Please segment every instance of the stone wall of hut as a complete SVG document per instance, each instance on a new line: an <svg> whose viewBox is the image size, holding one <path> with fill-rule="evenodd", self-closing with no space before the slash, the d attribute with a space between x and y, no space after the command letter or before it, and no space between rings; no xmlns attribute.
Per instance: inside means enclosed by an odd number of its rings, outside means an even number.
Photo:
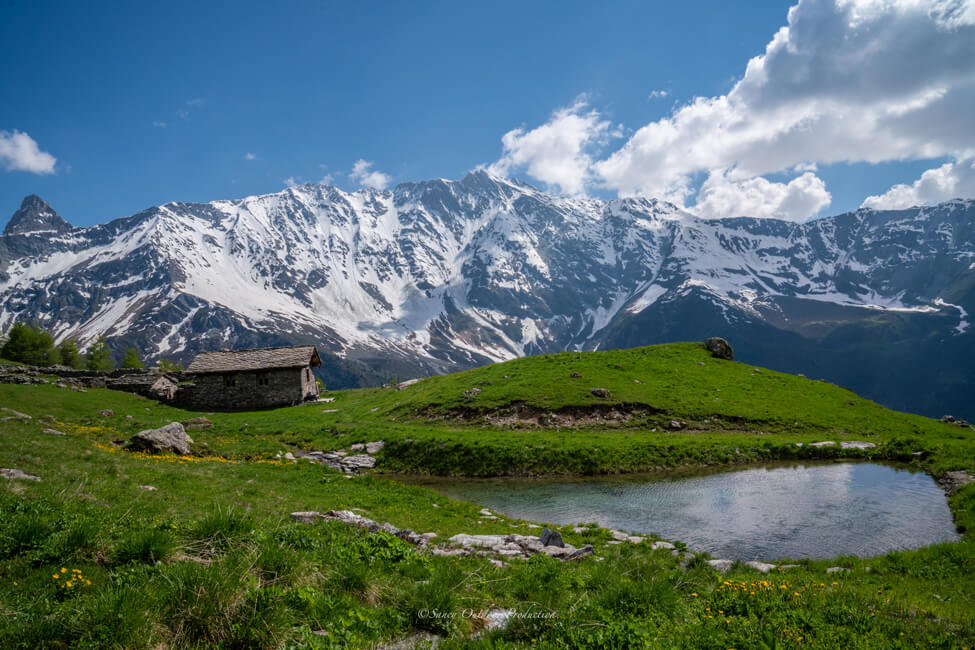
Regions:
<svg viewBox="0 0 975 650"><path fill-rule="evenodd" d="M196 409L229 410L246 410L287 406L300 403L308 399L316 399L319 395L319 389L311 368L288 368L256 371L199 374L189 377L193 384L180 386L177 395L177 401L180 405Z"/></svg>

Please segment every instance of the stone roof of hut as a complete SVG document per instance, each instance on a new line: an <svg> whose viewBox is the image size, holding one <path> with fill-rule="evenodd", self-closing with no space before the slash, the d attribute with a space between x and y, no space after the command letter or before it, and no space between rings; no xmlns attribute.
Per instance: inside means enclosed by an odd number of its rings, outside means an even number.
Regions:
<svg viewBox="0 0 975 650"><path fill-rule="evenodd" d="M228 350L204 352L196 356L187 369L186 373L219 373L312 366L317 367L321 365L321 360L315 346L296 346L241 350Z"/></svg>

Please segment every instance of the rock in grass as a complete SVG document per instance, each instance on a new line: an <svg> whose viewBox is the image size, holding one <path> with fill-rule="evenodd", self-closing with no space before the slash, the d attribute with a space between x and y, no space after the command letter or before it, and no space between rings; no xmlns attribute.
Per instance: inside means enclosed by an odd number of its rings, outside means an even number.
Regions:
<svg viewBox="0 0 975 650"><path fill-rule="evenodd" d="M505 543L506 539L506 535L473 535L461 533L453 536L448 541L455 546L468 547L474 547L491 548Z"/></svg>
<svg viewBox="0 0 975 650"><path fill-rule="evenodd" d="M161 428L141 431L130 438L127 443L125 448L131 451L144 451L150 453L157 453L165 451L170 451L182 455L188 455L192 452L189 445L194 441L186 434L182 425L178 422L173 422Z"/></svg>
<svg viewBox="0 0 975 650"><path fill-rule="evenodd" d="M185 429L206 429L212 427L212 423L207 417L199 417L191 419L182 422Z"/></svg>
<svg viewBox="0 0 975 650"><path fill-rule="evenodd" d="M764 574L770 572L771 570L776 568L776 565L757 561L750 561L745 563L745 565L758 571Z"/></svg>
<svg viewBox="0 0 975 650"><path fill-rule="evenodd" d="M593 395L597 397L605 399L609 399L612 397L611 393L608 389L602 388L591 388L589 392Z"/></svg>
<svg viewBox="0 0 975 650"><path fill-rule="evenodd" d="M375 454L382 450L385 444L384 441L375 441L366 443L365 447L365 451L369 454Z"/></svg>
<svg viewBox="0 0 975 650"><path fill-rule="evenodd" d="M115 415L114 411L110 409L104 409L98 412L100 413L98 414L104 417L111 417Z"/></svg>
<svg viewBox="0 0 975 650"><path fill-rule="evenodd" d="M140 485L136 487L141 490L150 491L157 491L157 488L153 486L149 485Z"/></svg>
<svg viewBox="0 0 975 650"><path fill-rule="evenodd" d="M366 454L359 454L355 455L347 456L340 461L342 471L349 473L355 473L362 469L370 469L374 467L376 463L376 459Z"/></svg>
<svg viewBox="0 0 975 650"><path fill-rule="evenodd" d="M823 442L810 443L810 446L818 448L823 447L830 446L834 446L836 443L833 441L821 441Z"/></svg>
<svg viewBox="0 0 975 650"><path fill-rule="evenodd" d="M843 449L868 449L876 447L877 445L873 443L860 441L842 441L839 446Z"/></svg>
<svg viewBox="0 0 975 650"><path fill-rule="evenodd" d="M66 435L65 433L58 430L49 428L42 429L42 433L49 435L55 435L62 436Z"/></svg>
<svg viewBox="0 0 975 650"><path fill-rule="evenodd" d="M661 549L674 550L676 547L672 544L668 542L662 541L656 541L652 543L651 548L655 550Z"/></svg>
<svg viewBox="0 0 975 650"><path fill-rule="evenodd" d="M564 548L565 544L561 534L557 531L553 531L546 527L541 534L539 538L542 545L547 547L550 546Z"/></svg>
<svg viewBox="0 0 975 650"><path fill-rule="evenodd" d="M324 518L322 513L315 511L302 511L300 512L294 512L290 513L291 519L301 523L313 523Z"/></svg>
<svg viewBox="0 0 975 650"><path fill-rule="evenodd" d="M837 573L845 573L850 572L850 568L838 567L830 567L826 569L826 573L830 574Z"/></svg>
<svg viewBox="0 0 975 650"><path fill-rule="evenodd" d="M4 407L0 409L0 410L11 415L3 419L7 420L11 419L30 420L33 418L29 415L25 414L9 408Z"/></svg>
<svg viewBox="0 0 975 650"><path fill-rule="evenodd" d="M20 479L25 480L29 480L39 482L42 480L39 476L22 471L22 470L10 468L0 468L0 477L10 480Z"/></svg>
<svg viewBox="0 0 975 650"><path fill-rule="evenodd" d="M725 339L718 337L710 337L705 342L705 347L711 352L712 357L732 361L734 358L733 348Z"/></svg>
<svg viewBox="0 0 975 650"><path fill-rule="evenodd" d="M722 559L716 559L714 560L708 560L707 563L713 568L718 571L724 572L730 570L730 569L734 563L732 560Z"/></svg>
<svg viewBox="0 0 975 650"><path fill-rule="evenodd" d="M948 496L952 496L959 488L970 483L975 482L975 477L963 470L946 472L936 480Z"/></svg>
<svg viewBox="0 0 975 650"><path fill-rule="evenodd" d="M563 558L566 561L574 561L593 554L594 550L592 545L586 545L583 547L575 550L570 553Z"/></svg>

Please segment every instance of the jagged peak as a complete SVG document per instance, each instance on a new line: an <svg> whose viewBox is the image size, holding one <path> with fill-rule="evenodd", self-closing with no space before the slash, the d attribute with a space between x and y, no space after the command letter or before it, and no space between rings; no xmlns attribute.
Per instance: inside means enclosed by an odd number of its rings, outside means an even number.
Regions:
<svg viewBox="0 0 975 650"><path fill-rule="evenodd" d="M36 194L30 194L24 198L19 209L14 213L3 231L3 235L16 234L22 234L45 231L54 231L62 233L72 230L73 226L63 219L46 201Z"/></svg>

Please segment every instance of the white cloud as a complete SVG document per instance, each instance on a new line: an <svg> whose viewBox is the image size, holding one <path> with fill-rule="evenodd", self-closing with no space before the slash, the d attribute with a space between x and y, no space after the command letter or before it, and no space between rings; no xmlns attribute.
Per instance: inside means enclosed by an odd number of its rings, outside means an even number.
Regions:
<svg viewBox="0 0 975 650"><path fill-rule="evenodd" d="M153 121L152 125L156 128L165 128L168 126L167 122L163 121Z"/></svg>
<svg viewBox="0 0 975 650"><path fill-rule="evenodd" d="M353 166L353 171L349 174L349 178L357 182L361 186L381 190L386 188L391 180L390 176L376 170L371 169L373 163L360 158Z"/></svg>
<svg viewBox="0 0 975 650"><path fill-rule="evenodd" d="M50 174L54 173L56 158L50 154L40 150L38 144L26 133L15 130L11 132L0 130L0 161L7 171L25 171L40 174Z"/></svg>
<svg viewBox="0 0 975 650"><path fill-rule="evenodd" d="M319 182L319 184L324 185L331 185L334 181L334 176L330 173L326 173Z"/></svg>
<svg viewBox="0 0 975 650"><path fill-rule="evenodd" d="M898 209L927 204L931 204L955 198L975 198L975 158L949 163L926 171L910 185L900 184L894 186L884 194L866 197L861 207L880 209Z"/></svg>
<svg viewBox="0 0 975 650"><path fill-rule="evenodd" d="M248 152L244 154L244 159L247 161L253 161L258 159L258 155L256 153Z"/></svg>
<svg viewBox="0 0 975 650"><path fill-rule="evenodd" d="M648 95L649 99L666 98L669 94L669 92L665 90L654 90Z"/></svg>
<svg viewBox="0 0 975 650"><path fill-rule="evenodd" d="M285 186L289 187L293 187L298 184L297 183L297 182L293 176L287 178L282 181Z"/></svg>
<svg viewBox="0 0 975 650"><path fill-rule="evenodd" d="M749 61L744 75L727 95L696 99L664 118L639 128L621 149L592 167L604 186L623 195L652 195L683 202L694 196L694 180L702 171L735 169L736 182L819 163L870 162L952 156L963 160L975 156L975 130L970 114L975 103L975 2L971 0L802 0L788 12L788 24L776 33L763 54ZM825 196L810 186L810 203L798 201L793 219L798 219ZM770 187L760 182L738 188L746 195L761 194ZM726 187L709 201L717 211L727 204L716 199L730 189ZM773 206L759 211L774 214L782 208Z"/></svg>
<svg viewBox="0 0 975 650"><path fill-rule="evenodd" d="M619 135L618 131L612 130L610 122L603 119L596 110L586 110L589 106L583 96L570 106L556 111L546 123L528 131L520 128L507 132L502 138L503 156L487 168L491 173L506 175L514 171L523 169L528 175L566 194L582 194L591 180L592 150L607 143L610 137Z"/></svg>
<svg viewBox="0 0 975 650"><path fill-rule="evenodd" d="M207 103L207 98L192 98L186 101L187 106L195 107L196 106L201 106Z"/></svg>
<svg viewBox="0 0 975 650"><path fill-rule="evenodd" d="M786 183L772 182L762 177L754 177L743 180L733 180L727 172L718 170L711 173L698 192L696 205L691 209L703 218L721 218L743 216L758 218L773 218L796 221L804 221L815 216L831 202L831 195L826 189L824 182L813 173L808 171Z"/></svg>

